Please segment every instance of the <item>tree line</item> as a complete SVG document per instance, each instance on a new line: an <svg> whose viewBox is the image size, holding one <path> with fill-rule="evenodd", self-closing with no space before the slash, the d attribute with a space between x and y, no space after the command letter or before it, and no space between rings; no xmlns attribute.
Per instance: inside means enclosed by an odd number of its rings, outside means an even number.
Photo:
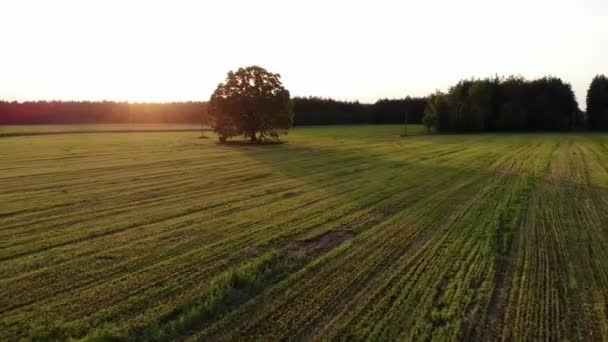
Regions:
<svg viewBox="0 0 608 342"><path fill-rule="evenodd" d="M564 131L584 128L585 122L584 114L580 110L573 91L571 85L555 77L545 77L530 81L520 77L511 76L507 78L492 78L463 80L454 86L450 87L446 93L438 92L430 96L423 121L427 128L445 132L515 131L539 131L543 130L558 131Z"/></svg>
<svg viewBox="0 0 608 342"><path fill-rule="evenodd" d="M437 92L427 97L408 97L400 99L382 99L370 105L356 101L340 101L329 98L313 97L296 97L291 100L294 116L294 125L403 124L407 113L408 124L424 123L428 129L444 132L519 131L537 131L541 130L562 131L583 129L598 130L608 130L608 77L599 74L593 79L586 97L587 112L581 112L570 84L555 77L546 77L530 80L514 76L462 80L444 92ZM208 102L136 103L105 101L39 101L17 102L0 101L0 124L82 124L105 123L208 123Z"/></svg>
<svg viewBox="0 0 608 342"><path fill-rule="evenodd" d="M0 124L84 124L109 123L200 123L202 118L201 114L207 111L207 102L144 103L136 103L105 101L94 102L90 101L44 101L14 102L0 101Z"/></svg>
<svg viewBox="0 0 608 342"><path fill-rule="evenodd" d="M592 81L588 91L586 99L587 109L587 120L590 129L595 130L608 130L608 78L604 75L597 75Z"/></svg>
<svg viewBox="0 0 608 342"><path fill-rule="evenodd" d="M0 124L83 124L106 123L186 123L197 124L203 121L208 123L207 102L143 103L136 103L105 101L39 101L17 102L0 101ZM295 126L319 125L376 124L395 124L404 122L404 114L407 110L409 123L421 123L427 98L383 99L373 104L367 104L356 101L340 101L328 98L312 97L297 97L292 99Z"/></svg>
<svg viewBox="0 0 608 342"><path fill-rule="evenodd" d="M329 98L315 97L296 97L292 99L294 115L294 126L321 125L367 124L401 124L405 122L405 114L407 111L408 123L421 123L427 101L427 98L416 98L408 97L401 99L382 99L373 104L365 104L358 101L340 101Z"/></svg>

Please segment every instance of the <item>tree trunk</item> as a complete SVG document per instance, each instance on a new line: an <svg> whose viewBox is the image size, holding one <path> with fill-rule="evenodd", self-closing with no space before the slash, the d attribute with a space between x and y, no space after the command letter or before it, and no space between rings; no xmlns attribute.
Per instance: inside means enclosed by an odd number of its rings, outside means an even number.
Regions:
<svg viewBox="0 0 608 342"><path fill-rule="evenodd" d="M257 141L256 132L254 131L253 130L250 134L250 140L251 142L255 142Z"/></svg>

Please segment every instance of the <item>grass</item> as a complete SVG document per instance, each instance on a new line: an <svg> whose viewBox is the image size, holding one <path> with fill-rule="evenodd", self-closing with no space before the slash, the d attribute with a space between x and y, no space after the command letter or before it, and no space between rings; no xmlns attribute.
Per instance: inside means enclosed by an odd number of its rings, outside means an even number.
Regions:
<svg viewBox="0 0 608 342"><path fill-rule="evenodd" d="M33 339L143 340L330 339L377 340L443 339L448 340L608 340L608 134L520 134L426 135L422 127L409 126L409 137L400 137L402 126L296 127L286 138L287 144L263 146L223 146L214 139L198 139L199 132L72 134L0 138L0 340ZM349 232L332 243L332 232Z"/></svg>
<svg viewBox="0 0 608 342"><path fill-rule="evenodd" d="M200 131L202 126L191 124L83 124L79 125L74 124L70 125L0 125L0 138L5 137L66 134L89 133L116 133L129 132L133 133L138 132L173 132Z"/></svg>

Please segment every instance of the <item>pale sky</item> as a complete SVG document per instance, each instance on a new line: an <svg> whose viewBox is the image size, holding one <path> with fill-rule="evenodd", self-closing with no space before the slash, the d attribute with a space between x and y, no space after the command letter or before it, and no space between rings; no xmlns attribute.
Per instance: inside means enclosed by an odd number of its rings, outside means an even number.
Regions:
<svg viewBox="0 0 608 342"><path fill-rule="evenodd" d="M582 109L588 84L596 73L608 74L608 0L520 0L498 1L479 0L353 1L262 1L194 1L0 0L0 100L28 100L32 99L160 101L206 100L228 70L255 64L281 74L285 85L293 95L314 95L369 102L386 97L422 96L448 87L462 78L517 74L530 78L551 74L572 83Z"/></svg>

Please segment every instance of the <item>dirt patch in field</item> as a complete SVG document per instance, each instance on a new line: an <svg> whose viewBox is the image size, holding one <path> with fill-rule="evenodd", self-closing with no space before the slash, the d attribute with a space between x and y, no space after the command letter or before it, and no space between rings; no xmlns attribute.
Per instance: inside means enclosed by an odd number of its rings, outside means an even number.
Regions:
<svg viewBox="0 0 608 342"><path fill-rule="evenodd" d="M282 253L286 255L293 255L300 254L315 255L322 254L331 250L348 240L352 239L355 235L354 231L347 229L342 229L340 230L333 230L309 239L290 242L283 248Z"/></svg>

